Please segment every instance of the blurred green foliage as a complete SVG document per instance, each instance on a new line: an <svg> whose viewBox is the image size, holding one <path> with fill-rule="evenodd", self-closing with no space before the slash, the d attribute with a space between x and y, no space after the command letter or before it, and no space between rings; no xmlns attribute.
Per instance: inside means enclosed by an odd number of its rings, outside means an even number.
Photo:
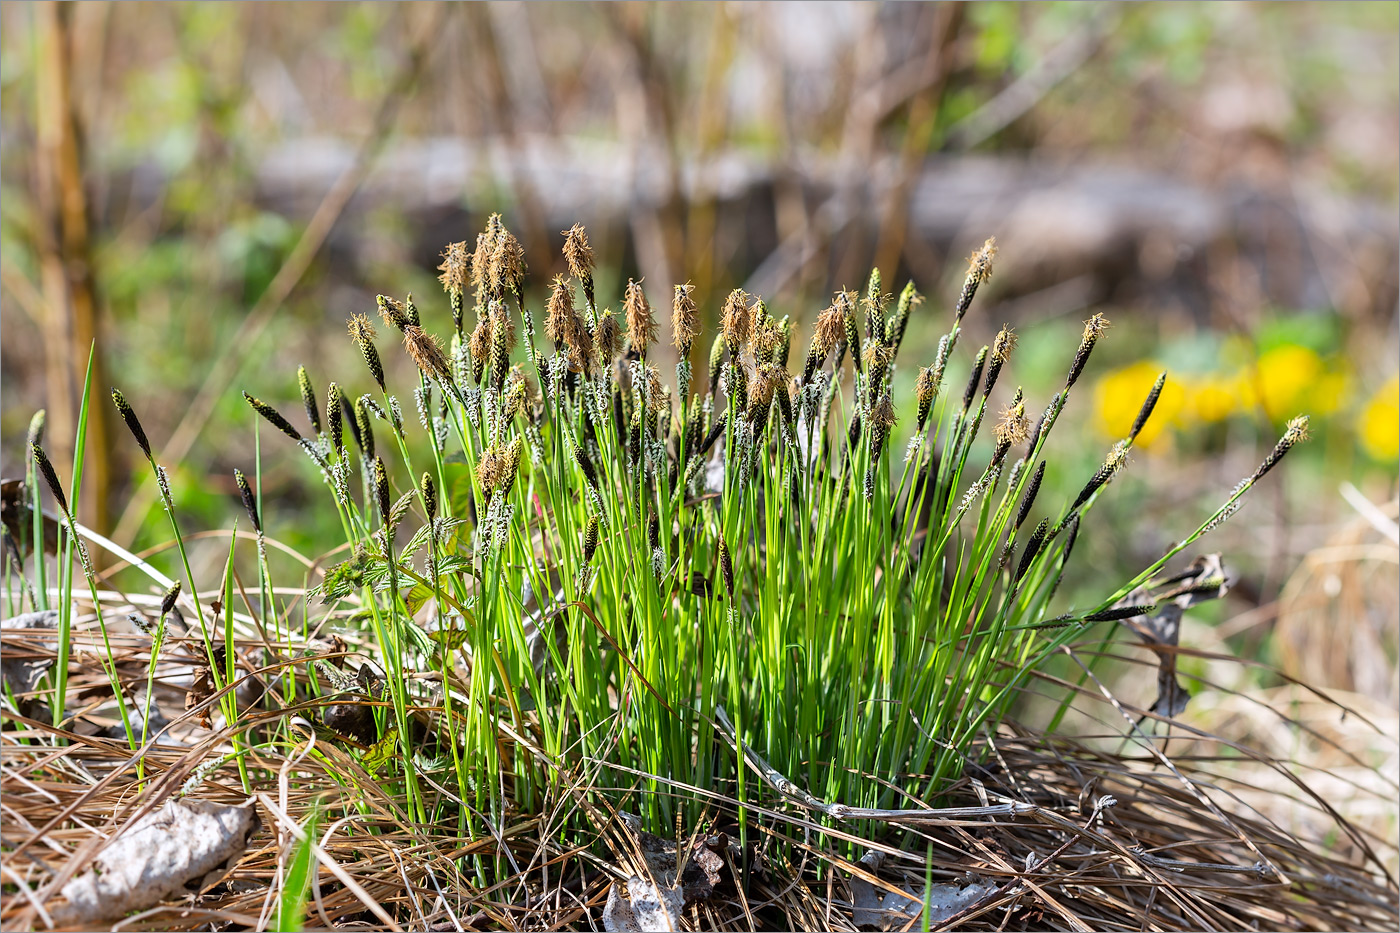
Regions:
<svg viewBox="0 0 1400 933"><path fill-rule="evenodd" d="M172 465L177 498L191 528L226 525L237 511L230 470L251 465L255 425L237 390L245 386L301 423L292 373L304 362L320 387L333 376L355 393L368 385L343 329L348 314L372 310L374 293L414 294L430 325L443 331L447 312L431 265L413 251L421 230L390 202L350 213L257 344L238 345L239 326L297 242L320 190L303 203L268 202L255 187L258 163L276 143L327 134L358 143L397 72L421 9L374 3L263 6L184 3L82 10L76 21L91 58L78 62L77 104L85 122L94 213L94 259L105 318L102 349L112 374L158 439L169 437L217 357L235 353L242 365L185 462ZM1399 188L1391 149L1368 155L1342 143L1345 128L1395 110L1400 4L1101 4L969 4L950 54L955 58L935 114L932 146L1064 42L1102 20L1111 22L1100 51L981 148L1070 159L1104 153L1140 164L1224 177L1239 165L1200 167L1213 143L1198 122L1197 104L1205 93L1241 76L1280 91L1287 103L1283 128L1266 142L1310 182L1393 202ZM768 11L711 5L600 7L526 5L514 21L492 8L452 9L423 79L405 103L396 138L469 135L503 140L523 130L612 141L659 130L658 106L671 113L678 147L697 150L697 123L711 83L721 88L719 138L771 162L844 147L862 54L923 43L924 7L896 3L872 13L848 4L817 11L838 24L824 59L810 62L786 47ZM1253 337L1152 319L1133 306L1103 308L1124 334L1101 350L1066 417L1080 419L1082 447L1065 451L1046 479L1062 492L1076 487L1102 456L1090 380L1150 358L1184 374L1240 370L1284 345L1308 348L1330 367L1339 351L1374 340L1331 310L1270 309ZM1131 564L1186 522L1179 513L1136 516L1143 503L1134 473L1195 476L1190 495L1166 507L1199 509L1232 484L1240 467L1272 442L1273 419L1246 408L1219 423L1173 430L1172 452L1150 451L1095 515L1111 527L1102 558ZM3 12L0 258L31 283L38 283L33 178L37 52L27 5L11 3ZM1299 503L1341 478L1386 479L1395 464L1356 456L1357 419L1390 373L1358 358L1345 404L1285 481ZM273 533L313 554L327 539L335 518L305 504L311 482L294 451L265 437L263 486ZM5 292L4 457L9 473L32 408L43 405L38 331ZM1085 310L1025 325L1014 368L1032 399L1046 400L1067 367ZM636 271L635 230L620 224L594 236L612 258L598 274L600 293ZM471 211L521 209L519 189L503 176L472 181ZM876 129L875 152L897 152L910 126L909 108L897 106ZM799 346L822 300L778 294L770 304L799 321ZM543 116L512 130L501 112L543 93ZM943 318L942 282L931 272L918 282L931 299L921 313ZM645 65L659 104L648 106L623 79ZM1224 529L1220 546L1258 554L1250 534ZM715 274L726 285L740 285L753 268L730 263ZM407 386L408 361L386 352L391 377ZM159 524L148 521L137 546L159 542ZM524 27L534 63L520 59L517 30ZM744 241L743 219L714 235ZM930 338L917 331L909 339L931 358ZM513 82L523 73L539 83L525 92ZM131 465L134 452L121 443L113 455ZM790 83L778 97L768 68ZM540 251L529 258L536 267L558 259ZM662 305L668 283L648 283ZM938 256L956 275L958 256ZM872 33L881 16L897 26ZM757 89L788 108L775 111Z"/></svg>

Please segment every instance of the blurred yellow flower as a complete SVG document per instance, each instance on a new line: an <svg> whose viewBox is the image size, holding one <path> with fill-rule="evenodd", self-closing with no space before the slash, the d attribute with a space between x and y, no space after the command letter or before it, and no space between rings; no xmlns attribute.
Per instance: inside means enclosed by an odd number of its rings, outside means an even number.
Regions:
<svg viewBox="0 0 1400 933"><path fill-rule="evenodd" d="M1190 408L1196 419L1206 423L1213 423L1225 420L1241 408L1243 397L1239 381L1213 375L1204 375L1190 390Z"/></svg>
<svg viewBox="0 0 1400 933"><path fill-rule="evenodd" d="M1380 461L1393 462L1400 458L1400 375L1393 375L1372 397L1357 417L1357 430L1362 447L1373 458Z"/></svg>
<svg viewBox="0 0 1400 933"><path fill-rule="evenodd" d="M1101 431L1108 437L1119 438L1127 435L1157 377L1164 367L1152 361L1141 361L1111 372L1099 379L1095 386L1095 406ZM1179 417L1185 404L1185 393L1181 385L1169 377L1166 382L1152 416L1142 430L1136 443L1141 446L1150 446L1162 434L1165 427Z"/></svg>
<svg viewBox="0 0 1400 933"><path fill-rule="evenodd" d="M1345 371L1326 373L1320 377L1312 391L1307 396L1306 404L1301 410L1312 415L1322 415L1334 413L1343 406L1351 391L1350 377Z"/></svg>
<svg viewBox="0 0 1400 933"><path fill-rule="evenodd" d="M1264 409L1271 419L1278 420L1291 417L1304 408L1315 412L1317 408L1312 393L1323 373L1322 361L1316 352L1306 347L1294 345L1284 345L1270 350L1260 357L1256 366L1257 386Z"/></svg>

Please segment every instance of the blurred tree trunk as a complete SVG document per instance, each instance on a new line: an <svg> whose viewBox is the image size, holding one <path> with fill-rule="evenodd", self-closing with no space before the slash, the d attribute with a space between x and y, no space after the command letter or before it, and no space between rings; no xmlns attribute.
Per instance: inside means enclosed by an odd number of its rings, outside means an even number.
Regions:
<svg viewBox="0 0 1400 933"><path fill-rule="evenodd" d="M35 6L38 52L36 125L38 141L36 176L38 219L36 229L45 310L44 334L49 426L47 433L54 461L71 463L81 391L90 348L96 346L93 368L94 399L89 415L85 470L87 494L81 497L79 519L101 531L107 530L110 476L109 406L100 403L107 384L101 361L97 311L89 240L90 222L84 170L84 147L72 92L73 3L48 0Z"/></svg>

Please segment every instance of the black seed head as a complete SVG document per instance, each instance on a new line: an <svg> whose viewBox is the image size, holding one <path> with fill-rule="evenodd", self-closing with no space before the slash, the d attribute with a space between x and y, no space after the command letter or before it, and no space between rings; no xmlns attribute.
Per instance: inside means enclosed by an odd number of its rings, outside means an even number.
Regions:
<svg viewBox="0 0 1400 933"><path fill-rule="evenodd" d="M422 495L429 523L433 522L437 515L438 503L436 487L432 475L427 472L423 472L420 482L420 491Z"/></svg>
<svg viewBox="0 0 1400 933"><path fill-rule="evenodd" d="M327 424L327 431L339 457L344 457L344 446L342 420L343 412L342 404L346 401L337 384L333 382L328 385L326 406Z"/></svg>
<svg viewBox="0 0 1400 933"><path fill-rule="evenodd" d="M382 391L387 391L381 361L373 341L376 332L365 315L356 315L351 318L348 327L349 333L361 353L372 376Z"/></svg>
<svg viewBox="0 0 1400 933"><path fill-rule="evenodd" d="M316 395L308 374L304 366L298 366L298 383L305 411L314 434L321 434L322 427Z"/></svg>
<svg viewBox="0 0 1400 933"><path fill-rule="evenodd" d="M1014 528L1019 529L1024 523L1032 507L1041 485L1045 470L1046 462L1041 460L1033 474L1018 508Z"/></svg>
<svg viewBox="0 0 1400 933"><path fill-rule="evenodd" d="M989 350L988 346L983 346L976 358L964 392L962 409L964 413L969 409L980 382L983 369L986 362Z"/></svg>
<svg viewBox="0 0 1400 933"><path fill-rule="evenodd" d="M353 422L356 428L354 432L355 438L364 456L371 459L375 458L375 441L368 408L363 404L363 400L356 400L353 410L354 416Z"/></svg>
<svg viewBox="0 0 1400 933"><path fill-rule="evenodd" d="M1016 344L1016 335L1009 327L1004 326L997 334L992 345L987 371L986 384L983 397L988 397L997 381L1002 368L1007 361Z"/></svg>
<svg viewBox="0 0 1400 933"><path fill-rule="evenodd" d="M1034 530L1023 554L1013 580L1013 585L1018 584L1029 569L1044 543L1048 529L1048 519L1043 518Z"/></svg>
<svg viewBox="0 0 1400 933"><path fill-rule="evenodd" d="M581 447L575 447L573 451L575 459L584 475L586 481L591 488L597 490L597 477L595 468Z"/></svg>
<svg viewBox="0 0 1400 933"><path fill-rule="evenodd" d="M1071 388L1080 376L1095 345L1098 338L1109 325L1107 319L1100 313L1096 313L1086 322L1081 342L1074 358L1067 378L1066 389Z"/></svg>
<svg viewBox="0 0 1400 933"><path fill-rule="evenodd" d="M182 588L182 581L176 580L169 588L163 596L160 608L160 612L162 616L168 615L174 608Z"/></svg>
<svg viewBox="0 0 1400 933"><path fill-rule="evenodd" d="M387 325L391 325L402 331L410 322L405 305L396 299L383 295L377 295L376 300L377 308L381 318Z"/></svg>
<svg viewBox="0 0 1400 933"><path fill-rule="evenodd" d="M1309 418L1303 414L1290 420L1284 434L1251 478L1250 483L1258 481L1278 463L1290 449L1298 443L1307 440Z"/></svg>
<svg viewBox="0 0 1400 933"><path fill-rule="evenodd" d="M902 291L888 330L891 342L896 351L901 346L912 310L923 300L915 288L914 283L910 280Z"/></svg>
<svg viewBox="0 0 1400 933"><path fill-rule="evenodd" d="M124 422L148 460L153 459L149 441L134 411L119 390L112 388L112 398Z"/></svg>
<svg viewBox="0 0 1400 933"><path fill-rule="evenodd" d="M969 265L964 284L956 306L956 319L960 321L966 312L980 284L991 277L992 269L992 261L997 252L995 236L985 241L982 247L969 258Z"/></svg>
<svg viewBox="0 0 1400 933"><path fill-rule="evenodd" d="M43 448L39 444L31 445L31 453L40 472L51 493L64 513L68 513L68 503L59 479Z"/></svg>
<svg viewBox="0 0 1400 933"><path fill-rule="evenodd" d="M599 517L595 514L590 514L585 527L583 537L583 561L585 565L590 564L598 548L600 525Z"/></svg>
<svg viewBox="0 0 1400 933"><path fill-rule="evenodd" d="M392 502L387 471L381 458L374 458L373 476L375 493L382 520L387 528L392 512Z"/></svg>
<svg viewBox="0 0 1400 933"><path fill-rule="evenodd" d="M1117 621L1153 613L1158 608L1156 604L1143 604L1139 605L1126 606L1105 610L1084 616L1084 622Z"/></svg>
<svg viewBox="0 0 1400 933"><path fill-rule="evenodd" d="M256 531L261 534L262 530L258 504L248 481L242 471L235 468L234 475L244 507Z"/></svg>
<svg viewBox="0 0 1400 933"><path fill-rule="evenodd" d="M293 440L300 442L303 438L290 423L279 413L275 409L244 391L243 395L248 404L273 426Z"/></svg>
<svg viewBox="0 0 1400 933"><path fill-rule="evenodd" d="M1160 397L1167 374L1164 372L1159 375L1144 402L1135 420L1128 436L1130 442L1136 438L1150 417Z"/></svg>

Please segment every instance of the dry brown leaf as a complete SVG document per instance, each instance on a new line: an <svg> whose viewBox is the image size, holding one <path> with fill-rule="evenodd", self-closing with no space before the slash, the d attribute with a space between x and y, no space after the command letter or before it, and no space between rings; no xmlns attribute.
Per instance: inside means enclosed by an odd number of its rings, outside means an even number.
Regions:
<svg viewBox="0 0 1400 933"><path fill-rule="evenodd" d="M1182 616L1185 610L1201 602L1224 597L1229 590L1230 584L1219 553L1198 556L1189 569L1157 586L1140 588L1121 601L1121 605L1134 605L1155 602L1159 608L1152 613L1123 619L1122 624L1131 629L1158 657L1158 696L1149 708L1150 712L1165 718L1177 717L1185 710L1191 695L1179 682L1176 672L1177 654L1172 650L1157 650L1161 647L1175 649L1179 643Z"/></svg>

